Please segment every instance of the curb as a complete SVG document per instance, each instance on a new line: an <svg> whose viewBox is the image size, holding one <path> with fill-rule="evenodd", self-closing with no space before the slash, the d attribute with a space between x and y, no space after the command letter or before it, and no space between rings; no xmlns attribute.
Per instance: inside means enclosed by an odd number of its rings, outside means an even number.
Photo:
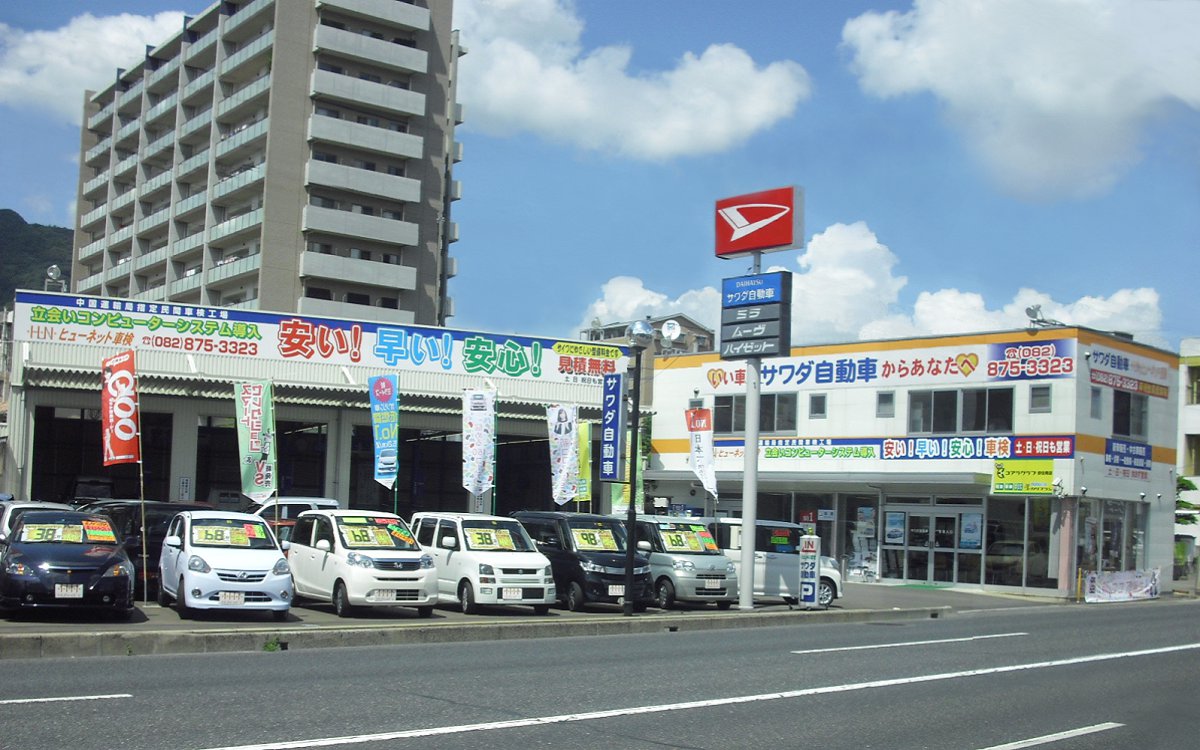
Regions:
<svg viewBox="0 0 1200 750"><path fill-rule="evenodd" d="M141 632L108 632L20 634L0 634L0 660L46 658L250 652L519 639L663 633L793 625L929 619L952 613L950 606L883 610L794 611L774 613L747 613L680 617L668 614L628 617L575 619L568 622L492 622L465 624L404 624L382 627L375 625L311 628L244 628L225 630L164 630Z"/></svg>

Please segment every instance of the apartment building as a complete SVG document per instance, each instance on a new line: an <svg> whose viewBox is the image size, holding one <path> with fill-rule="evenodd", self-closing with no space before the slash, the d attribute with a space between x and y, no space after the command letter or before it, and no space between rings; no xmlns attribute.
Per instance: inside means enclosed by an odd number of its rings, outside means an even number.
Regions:
<svg viewBox="0 0 1200 750"><path fill-rule="evenodd" d="M1174 540L1174 491L1180 410L1179 355L1133 341L1129 336L1077 327L1055 326L1021 330L797 347L787 356L762 360L758 446L746 444L746 363L699 354L656 359L653 446L647 492L679 514L740 516L747 453L757 455L757 518L807 523L822 540L822 552L845 561L851 580L883 579L1015 589L1054 596L1074 596L1083 572L1159 571L1163 587L1169 586ZM693 470L692 443L683 411L698 403L712 411L713 462L718 496L709 496Z"/></svg>
<svg viewBox="0 0 1200 750"><path fill-rule="evenodd" d="M117 73L111 86L85 96L72 280L74 293L143 301L265 310L406 324L443 325L454 312L446 285L457 269L448 249L458 236L449 208L461 192L451 173L462 152L453 132L462 115L455 97L457 59L463 52L451 27L452 0L222 0L184 21L181 30Z"/></svg>

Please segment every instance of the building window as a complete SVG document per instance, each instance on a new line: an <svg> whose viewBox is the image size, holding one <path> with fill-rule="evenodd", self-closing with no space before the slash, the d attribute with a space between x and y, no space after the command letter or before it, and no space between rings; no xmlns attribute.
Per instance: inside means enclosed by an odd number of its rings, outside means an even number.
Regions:
<svg viewBox="0 0 1200 750"><path fill-rule="evenodd" d="M1051 400L1051 386L1047 384L1045 385L1031 385L1030 390L1030 405L1029 410L1031 414L1038 413L1050 413L1052 405Z"/></svg>
<svg viewBox="0 0 1200 750"><path fill-rule="evenodd" d="M1190 405L1200 404L1200 366L1191 366L1187 368L1187 380L1188 384L1187 391L1187 403Z"/></svg>
<svg viewBox="0 0 1200 750"><path fill-rule="evenodd" d="M1013 423L1013 390L1009 388L995 388L991 389L967 389L962 392L962 405L961 432L1011 432Z"/></svg>
<svg viewBox="0 0 1200 750"><path fill-rule="evenodd" d="M317 106L315 109L315 114L336 119L340 119L341 115L339 110L324 106Z"/></svg>
<svg viewBox="0 0 1200 750"><path fill-rule="evenodd" d="M881 392L877 393L877 397L876 414L877 418L893 418L895 415L895 396L894 392L889 391L887 392Z"/></svg>
<svg viewBox="0 0 1200 750"><path fill-rule="evenodd" d="M1102 419L1102 389L1098 387L1091 387L1090 392L1090 417L1097 420Z"/></svg>
<svg viewBox="0 0 1200 750"><path fill-rule="evenodd" d="M310 196L310 204L319 207L333 209L337 209L337 201L333 199L316 195Z"/></svg>
<svg viewBox="0 0 1200 750"><path fill-rule="evenodd" d="M398 309L398 297L380 297L378 301L378 306L382 308L394 309Z"/></svg>
<svg viewBox="0 0 1200 750"><path fill-rule="evenodd" d="M909 393L909 433L918 434L943 433L954 433L958 428L958 391L920 391Z"/></svg>
<svg viewBox="0 0 1200 750"><path fill-rule="evenodd" d="M760 433L795 433L797 414L797 393L788 394L765 394L760 396ZM745 432L745 396L717 396L714 400L714 432L718 434L741 434Z"/></svg>
<svg viewBox="0 0 1200 750"><path fill-rule="evenodd" d="M337 155L329 152L319 151L313 151L313 160L336 164L338 163L338 159Z"/></svg>
<svg viewBox="0 0 1200 750"><path fill-rule="evenodd" d="M365 305L370 305L370 299L369 294L348 292L345 295L345 302L350 304Z"/></svg>
<svg viewBox="0 0 1200 750"><path fill-rule="evenodd" d="M332 300L332 294L330 290L326 288L314 287L308 286L305 290L305 297L309 298L327 300Z"/></svg>
<svg viewBox="0 0 1200 750"><path fill-rule="evenodd" d="M1185 453L1183 457L1184 475L1193 476L1200 474L1200 435L1187 435L1185 441Z"/></svg>
<svg viewBox="0 0 1200 750"><path fill-rule="evenodd" d="M810 398L809 419L824 419L827 415L827 398L825 394L811 394Z"/></svg>
<svg viewBox="0 0 1200 750"><path fill-rule="evenodd" d="M1148 435L1147 419L1148 415L1148 397L1144 394L1135 394L1123 391L1115 390L1113 394L1113 435L1145 440Z"/></svg>

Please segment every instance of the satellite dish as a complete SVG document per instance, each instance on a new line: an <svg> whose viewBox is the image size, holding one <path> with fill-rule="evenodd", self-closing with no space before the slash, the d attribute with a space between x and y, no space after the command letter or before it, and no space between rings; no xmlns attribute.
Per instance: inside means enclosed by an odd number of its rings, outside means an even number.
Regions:
<svg viewBox="0 0 1200 750"><path fill-rule="evenodd" d="M57 264L52 264L46 269L46 274L49 279L53 281L58 281L61 277L61 270Z"/></svg>
<svg viewBox="0 0 1200 750"><path fill-rule="evenodd" d="M662 324L661 331L663 338L672 343L679 339L683 332L681 326L677 321L672 319L666 321Z"/></svg>

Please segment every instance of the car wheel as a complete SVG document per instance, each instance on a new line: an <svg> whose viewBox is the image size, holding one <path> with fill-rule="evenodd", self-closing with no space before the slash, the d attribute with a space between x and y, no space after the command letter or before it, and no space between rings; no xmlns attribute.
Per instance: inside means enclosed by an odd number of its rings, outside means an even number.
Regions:
<svg viewBox="0 0 1200 750"><path fill-rule="evenodd" d="M182 576L178 582L176 601L176 608L181 619L185 619L192 616L192 610L187 604L185 582Z"/></svg>
<svg viewBox="0 0 1200 750"><path fill-rule="evenodd" d="M336 581L333 594L333 604L335 612L338 617L346 617L350 616L352 609L344 583L341 581Z"/></svg>
<svg viewBox="0 0 1200 750"><path fill-rule="evenodd" d="M469 581L463 581L459 590L459 596L462 614L476 614L478 611L478 606L475 601L472 587Z"/></svg>
<svg viewBox="0 0 1200 750"><path fill-rule="evenodd" d="M549 605L542 604L540 605L534 605L533 608L535 614L539 616L544 616L548 614L550 609Z"/></svg>
<svg viewBox="0 0 1200 750"><path fill-rule="evenodd" d="M664 578L659 581L656 589L657 597L657 606L661 609L668 610L674 607L675 601L675 589L671 581L667 578Z"/></svg>
<svg viewBox="0 0 1200 750"><path fill-rule="evenodd" d="M818 587L818 604L823 608L827 608L831 605L835 598L834 594L835 590L832 582L828 579L821 578Z"/></svg>
<svg viewBox="0 0 1200 750"><path fill-rule="evenodd" d="M432 617L433 611L433 606L422 606L417 608L418 617L427 619Z"/></svg>
<svg viewBox="0 0 1200 750"><path fill-rule="evenodd" d="M287 621L289 618L289 610L273 610L272 614L275 621L280 622Z"/></svg>
<svg viewBox="0 0 1200 750"><path fill-rule="evenodd" d="M576 582L570 582L568 589L566 603L567 609L571 611L579 611L583 609L584 603L584 592L581 586Z"/></svg>
<svg viewBox="0 0 1200 750"><path fill-rule="evenodd" d="M157 589L156 596L156 600L159 606L164 608L170 606L171 599L165 590L165 588L160 584Z"/></svg>

